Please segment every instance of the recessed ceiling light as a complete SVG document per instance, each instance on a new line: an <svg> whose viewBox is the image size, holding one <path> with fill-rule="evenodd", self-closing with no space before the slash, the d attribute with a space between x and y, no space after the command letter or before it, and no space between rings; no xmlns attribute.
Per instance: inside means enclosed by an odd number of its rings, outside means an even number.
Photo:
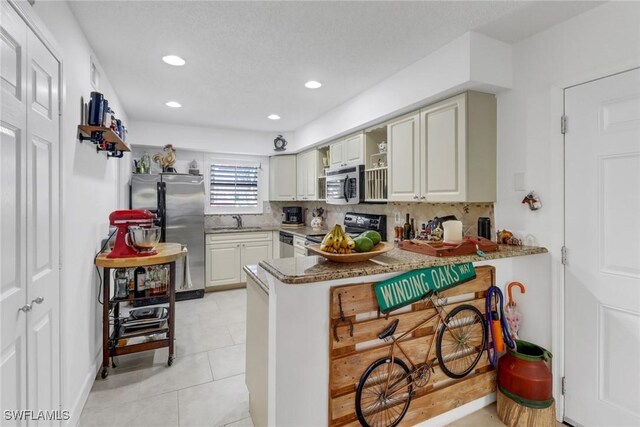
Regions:
<svg viewBox="0 0 640 427"><path fill-rule="evenodd" d="M319 82L315 81L312 80L305 83L305 87L309 88L310 89L316 89L321 87L323 85Z"/></svg>
<svg viewBox="0 0 640 427"><path fill-rule="evenodd" d="M178 56L174 55L168 55L161 58L166 63L170 65L177 66L181 66L185 65L186 61L182 58Z"/></svg>
<svg viewBox="0 0 640 427"><path fill-rule="evenodd" d="M272 114L268 116L268 119L275 120L279 120L281 117L279 115L275 114Z"/></svg>
<svg viewBox="0 0 640 427"><path fill-rule="evenodd" d="M175 101L167 101L165 105L172 108L181 108L182 106L181 104Z"/></svg>

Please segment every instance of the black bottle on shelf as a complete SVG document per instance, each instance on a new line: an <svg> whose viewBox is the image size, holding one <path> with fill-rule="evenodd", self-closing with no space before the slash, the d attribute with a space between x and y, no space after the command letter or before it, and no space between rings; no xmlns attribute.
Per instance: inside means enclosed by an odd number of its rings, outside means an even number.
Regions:
<svg viewBox="0 0 640 427"><path fill-rule="evenodd" d="M146 279L146 269L143 267L137 267L134 272L135 291L134 294L135 298L139 298L147 296L146 293L145 283Z"/></svg>
<svg viewBox="0 0 640 427"><path fill-rule="evenodd" d="M103 94L93 91L95 92L91 92L91 99L89 103L89 112L87 122L88 125L95 126L101 126L102 124L104 112L104 99Z"/></svg>

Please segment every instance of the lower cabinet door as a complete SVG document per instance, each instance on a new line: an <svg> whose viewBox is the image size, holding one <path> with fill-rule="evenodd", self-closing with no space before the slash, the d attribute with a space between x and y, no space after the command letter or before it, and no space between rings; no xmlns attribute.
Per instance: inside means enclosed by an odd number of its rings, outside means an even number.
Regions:
<svg viewBox="0 0 640 427"><path fill-rule="evenodd" d="M247 265L254 265L264 260L273 258L272 242L269 240L264 241L248 242L241 244L242 250L242 266ZM241 270L241 275L240 282L246 282L246 275L243 268Z"/></svg>
<svg viewBox="0 0 640 427"><path fill-rule="evenodd" d="M241 277L240 273L241 269L241 244L237 243L219 243L206 246L207 257L206 286L213 287L223 285L235 284L244 281Z"/></svg>

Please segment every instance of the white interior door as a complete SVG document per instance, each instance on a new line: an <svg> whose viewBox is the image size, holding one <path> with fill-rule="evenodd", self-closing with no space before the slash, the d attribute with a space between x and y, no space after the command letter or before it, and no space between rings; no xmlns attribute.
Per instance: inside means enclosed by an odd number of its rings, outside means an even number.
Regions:
<svg viewBox="0 0 640 427"><path fill-rule="evenodd" d="M634 70L570 88L565 91L565 112L568 119L568 131L565 137L566 186L565 191L567 265L565 271L565 375L566 379L565 418L569 423L590 426L640 426L640 70Z"/></svg>
<svg viewBox="0 0 640 427"><path fill-rule="evenodd" d="M27 116L25 80L26 74L27 26L6 1L0 4L2 16L0 23L0 169L1 186L0 207L0 359L0 408L4 410L14 410L27 409L27 394L26 354L27 348L26 325L28 313L18 310L27 303L26 276L26 175L26 160Z"/></svg>
<svg viewBox="0 0 640 427"><path fill-rule="evenodd" d="M60 359L59 298L60 293L59 278L59 175L58 167L59 133L59 117L58 62L32 31L27 31L27 139L26 143L27 165L27 217L27 301L33 308L27 316L28 356L27 360L28 392L27 400L30 408L59 410Z"/></svg>

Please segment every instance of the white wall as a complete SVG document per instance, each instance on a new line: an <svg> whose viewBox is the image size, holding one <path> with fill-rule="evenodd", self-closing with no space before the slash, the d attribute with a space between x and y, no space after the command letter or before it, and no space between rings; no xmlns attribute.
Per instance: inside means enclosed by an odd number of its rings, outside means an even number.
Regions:
<svg viewBox="0 0 640 427"><path fill-rule="evenodd" d="M293 140L295 150L324 141L402 114L432 102L467 89L472 89L494 93L509 88L511 84L511 47L507 44L476 33L470 32L456 39L424 58L409 66L318 118L296 130Z"/></svg>
<svg viewBox="0 0 640 427"><path fill-rule="evenodd" d="M137 146L145 146L162 147L167 144L171 144L178 150L182 149L207 152L260 155L273 155L273 141L278 133L247 131L243 130L198 126L187 126L134 120L129 123L128 141ZM288 142L293 136L289 133L281 133Z"/></svg>
<svg viewBox="0 0 640 427"><path fill-rule="evenodd" d="M553 341L550 349L554 354L554 394L559 397L559 381L562 374L562 338L563 272L560 260L560 249L564 241L563 138L560 132L560 118L563 112L563 88L634 67L640 66L640 3L613 2L600 6L513 46L513 89L498 94L498 181L496 211L496 227L509 229L526 237L528 243L547 247L552 255L550 285L552 292L548 306L540 305L539 316L551 316ZM520 203L527 191L514 191L514 177L515 173L523 173L525 178L525 190L537 190L543 205L541 210L533 212ZM557 406L558 415L563 413L561 398ZM527 305L527 295L518 300ZM568 117L568 128L571 133L571 117Z"/></svg>
<svg viewBox="0 0 640 427"><path fill-rule="evenodd" d="M100 240L108 234L108 214L120 206L124 196L119 175L128 173L128 158L107 160L105 153L97 153L92 143L80 143L77 139L77 127L81 119L80 100L82 96L86 102L92 89L89 78L91 49L66 2L39 2L35 5L34 10L53 36L62 56L64 84L62 92L64 120L62 124L63 131L61 143L62 163L60 170L62 186L62 254L61 298L62 408L71 411L70 425L76 424L95 376L97 359L101 350L101 307L97 303L98 284L93 258L99 247ZM103 93L120 118L126 122L126 116L102 69L99 91Z"/></svg>

